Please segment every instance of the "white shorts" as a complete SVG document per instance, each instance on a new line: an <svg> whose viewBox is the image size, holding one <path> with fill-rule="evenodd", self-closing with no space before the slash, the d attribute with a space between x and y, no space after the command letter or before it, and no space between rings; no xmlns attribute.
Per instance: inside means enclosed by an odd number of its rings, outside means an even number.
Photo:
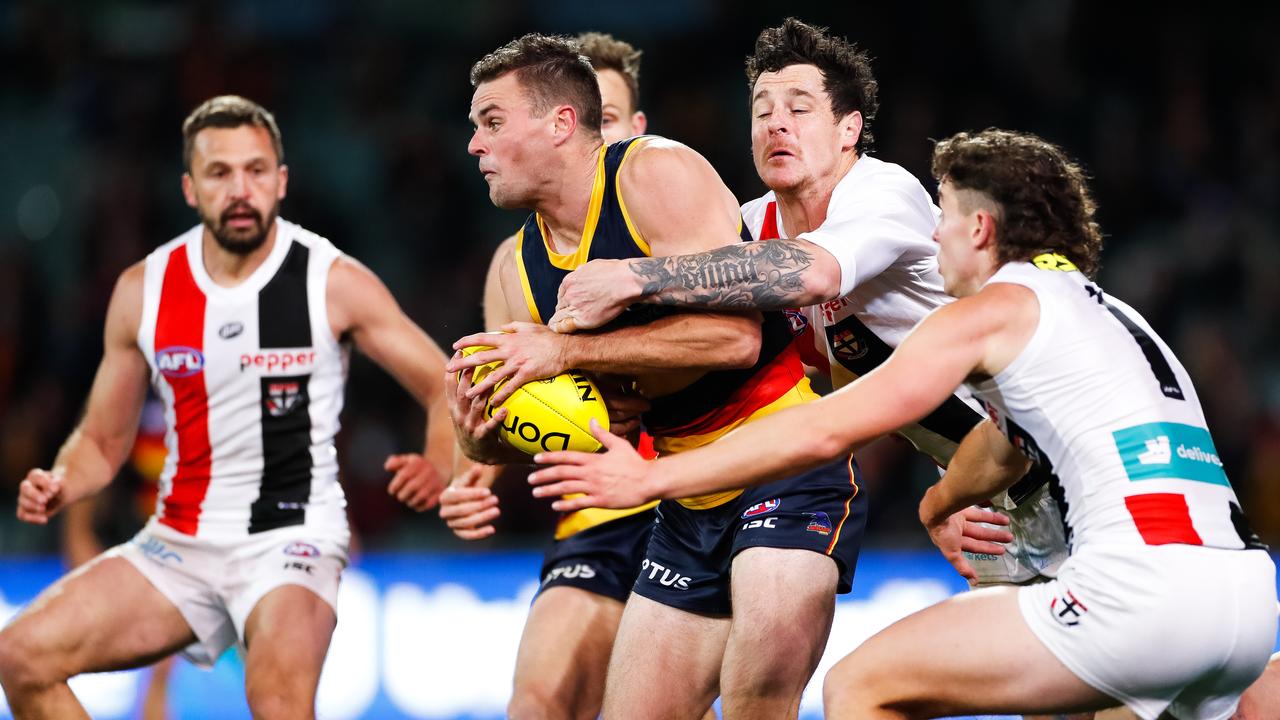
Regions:
<svg viewBox="0 0 1280 720"><path fill-rule="evenodd" d="M1062 565L1056 580L1019 589L1020 611L1033 632L1063 664L1089 685L1127 705L1141 718L1152 720L1166 710L1181 720L1214 720L1229 718L1235 710L1241 693L1261 674L1272 652L1277 630L1275 565L1264 550L1224 550L1185 545L1082 547Z"/></svg>
<svg viewBox="0 0 1280 720"><path fill-rule="evenodd" d="M243 648L245 621L260 599L275 588L292 583L306 587L335 608L341 571L347 564L348 533L297 526L275 529L232 540L202 540L176 531L153 520L131 540L107 551L107 555L122 557L131 562L180 612L199 640L181 651L194 664L209 667L233 643Z"/></svg>

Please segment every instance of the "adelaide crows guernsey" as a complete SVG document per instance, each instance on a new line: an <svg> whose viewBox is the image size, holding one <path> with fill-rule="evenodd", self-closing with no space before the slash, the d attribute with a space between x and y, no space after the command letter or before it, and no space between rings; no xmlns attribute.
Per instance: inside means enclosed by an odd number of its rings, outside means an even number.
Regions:
<svg viewBox="0 0 1280 720"><path fill-rule="evenodd" d="M346 533L345 500L339 484L334 441L343 400L348 351L332 333L325 300L328 271L340 253L328 240L280 218L273 247L260 267L238 286L224 287L213 283L202 261L202 226L195 227L152 252L145 261L144 298L138 345L150 366L153 388L165 406L167 456L161 478L155 519L178 531L201 538L230 539L276 528L300 524Z"/></svg>
<svg viewBox="0 0 1280 720"><path fill-rule="evenodd" d="M643 417L645 428L653 436L656 450L662 455L705 445L740 425L783 408L817 398L809 386L791 335L789 322L783 313L765 313L761 350L757 364L747 369L709 372L681 390L659 397L649 398L652 407ZM516 260L528 308L536 321L543 322L554 313L560 281L573 269L593 259L618 259L651 256L651 249L630 218L616 178L630 153L652 136L640 136L601 149L587 221L580 244L572 255L554 254L547 245L545 224L537 214L530 216L517 237ZM625 312L608 327L640 324L672 312L670 308L639 304ZM738 497L739 490L680 500L683 505L695 509L714 507ZM744 227L743 240L751 240Z"/></svg>

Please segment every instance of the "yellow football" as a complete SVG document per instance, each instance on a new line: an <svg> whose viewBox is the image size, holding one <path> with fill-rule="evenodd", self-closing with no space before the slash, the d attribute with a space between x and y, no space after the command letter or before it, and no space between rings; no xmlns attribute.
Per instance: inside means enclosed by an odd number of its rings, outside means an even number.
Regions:
<svg viewBox="0 0 1280 720"><path fill-rule="evenodd" d="M609 428L607 408L594 382L584 373L572 370L554 377L530 382L519 388L499 406L508 412L499 429L501 437L511 446L530 455L545 451L568 450L595 452L602 446L590 433L589 421L593 418L605 429ZM472 383L478 382L501 363L491 363L474 368ZM491 348L483 346L473 346L462 349L464 355ZM487 402L484 414L491 418L496 408Z"/></svg>

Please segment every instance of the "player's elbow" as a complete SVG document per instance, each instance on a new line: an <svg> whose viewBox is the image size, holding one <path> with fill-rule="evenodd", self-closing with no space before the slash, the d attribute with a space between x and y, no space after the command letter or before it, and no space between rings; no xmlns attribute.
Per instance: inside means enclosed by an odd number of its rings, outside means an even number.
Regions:
<svg viewBox="0 0 1280 720"><path fill-rule="evenodd" d="M841 434L834 423L826 423L824 427L816 428L809 436L809 440L806 445L807 450L806 465L816 465L830 461L850 453L853 448L853 442Z"/></svg>
<svg viewBox="0 0 1280 720"><path fill-rule="evenodd" d="M838 260L829 252L815 248L815 261L803 276L804 292L803 302L797 304L804 305L813 305L833 300L840 297L842 288L842 269Z"/></svg>

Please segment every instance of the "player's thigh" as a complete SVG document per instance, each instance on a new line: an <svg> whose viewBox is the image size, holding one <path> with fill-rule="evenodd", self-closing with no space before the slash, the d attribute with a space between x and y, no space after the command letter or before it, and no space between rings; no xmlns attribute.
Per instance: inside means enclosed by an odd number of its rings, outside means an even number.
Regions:
<svg viewBox="0 0 1280 720"><path fill-rule="evenodd" d="M280 695L314 694L336 621L336 614L332 605L312 590L302 585L286 584L271 589L253 607L244 623L244 640L246 645L245 670L251 705L257 693Z"/></svg>
<svg viewBox="0 0 1280 720"><path fill-rule="evenodd" d="M0 653L21 653L33 671L67 677L86 672L99 672L143 666L195 642L196 637L179 611L130 561L118 556L104 555L79 568L45 590L0 633Z"/></svg>
<svg viewBox="0 0 1280 720"><path fill-rule="evenodd" d="M847 708L851 697L873 698L878 705L918 715L947 715L979 710L996 713L1040 713L1095 710L1115 706L1119 703L1088 685L1066 668L1034 635L1021 615L1015 587L977 590L950 599L903 618L866 641L827 673L825 692L828 707ZM836 712L828 717L854 717Z"/></svg>
<svg viewBox="0 0 1280 720"><path fill-rule="evenodd" d="M603 714L605 720L642 720L646 718L698 718L708 709L718 693L719 670L730 627L730 618L705 616L677 609L633 593L622 615L609 668Z"/></svg>
<svg viewBox="0 0 1280 720"><path fill-rule="evenodd" d="M533 603L522 634L517 656L514 684L516 693L530 693L545 699L556 697L576 699L593 693L597 703L602 695L607 667L624 606L619 600L575 587L555 586L541 592Z"/></svg>
<svg viewBox="0 0 1280 720"><path fill-rule="evenodd" d="M792 684L798 679L801 689L821 658L833 620L838 572L836 562L828 556L808 550L755 547L740 551L733 561L731 587L734 615L724 667L725 675L738 674Z"/></svg>

